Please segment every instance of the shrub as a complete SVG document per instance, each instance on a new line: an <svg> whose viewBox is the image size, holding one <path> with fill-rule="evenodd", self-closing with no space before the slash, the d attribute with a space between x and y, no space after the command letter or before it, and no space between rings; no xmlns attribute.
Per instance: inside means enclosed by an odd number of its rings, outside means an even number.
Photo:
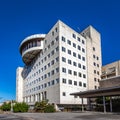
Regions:
<svg viewBox="0 0 120 120"><path fill-rule="evenodd" d="M4 102L6 103L3 103L2 107L1 105L1 110L6 111L10 111L11 109L11 103L10 102L8 103Z"/></svg>
<svg viewBox="0 0 120 120"><path fill-rule="evenodd" d="M24 102L20 103L15 103L15 105L13 107L13 111L16 112L27 112L29 108L29 106Z"/></svg>
<svg viewBox="0 0 120 120"><path fill-rule="evenodd" d="M54 112L55 112L55 109L53 105L48 104L45 108L44 111L45 113Z"/></svg>
<svg viewBox="0 0 120 120"><path fill-rule="evenodd" d="M35 108L34 108L36 112L55 112L54 106L49 104L48 105L48 100L44 100L40 102L36 102L35 104Z"/></svg>

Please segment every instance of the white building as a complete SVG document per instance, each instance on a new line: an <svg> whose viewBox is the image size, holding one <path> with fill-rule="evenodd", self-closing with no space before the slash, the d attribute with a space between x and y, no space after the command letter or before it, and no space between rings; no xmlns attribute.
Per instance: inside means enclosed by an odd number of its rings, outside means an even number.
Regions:
<svg viewBox="0 0 120 120"><path fill-rule="evenodd" d="M21 44L20 47L20 52L22 56L25 66L22 71L22 81L20 77L21 82L18 83L16 88L17 88L16 97L18 97L18 96L30 105L33 105L36 101L40 101L46 99L48 99L50 103L54 103L58 105L58 106L62 105L77 104L81 104L81 99L77 97L71 96L70 93L88 90L89 89L94 89L89 87L88 88L88 83L91 83L90 82L87 78L91 76L91 79L94 79L93 72L92 75L87 75L89 74L88 69L88 63L90 62L87 53L87 42L88 38L87 34L82 35L78 33L62 22L58 21L49 32L48 34L41 34L33 35L24 39ZM19 91L17 86L22 86L23 90ZM19 78L19 74L17 74L17 79L16 79L18 82ZM101 50L100 53L99 60L101 60ZM89 33L94 29L90 26L93 29L89 29ZM92 62L91 64L94 68L95 67ZM101 68L101 64L99 64L99 68ZM16 100L19 102L20 98ZM86 100L84 100L84 103L86 103ZM95 85L96 84L92 82L92 84L94 84ZM21 71L18 72L21 73ZM22 96L19 95L21 94Z"/></svg>

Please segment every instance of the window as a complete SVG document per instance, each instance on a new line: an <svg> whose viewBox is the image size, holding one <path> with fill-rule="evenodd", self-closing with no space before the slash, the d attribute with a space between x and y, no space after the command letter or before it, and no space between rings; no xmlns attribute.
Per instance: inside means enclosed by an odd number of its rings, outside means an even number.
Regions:
<svg viewBox="0 0 120 120"><path fill-rule="evenodd" d="M96 70L94 70L94 74L96 74Z"/></svg>
<svg viewBox="0 0 120 120"><path fill-rule="evenodd" d="M77 39L80 43L80 38L78 37L77 38Z"/></svg>
<svg viewBox="0 0 120 120"><path fill-rule="evenodd" d="M99 67L99 64L97 64L97 67Z"/></svg>
<svg viewBox="0 0 120 120"><path fill-rule="evenodd" d="M58 30L56 26L55 30L57 33Z"/></svg>
<svg viewBox="0 0 120 120"><path fill-rule="evenodd" d="M74 81L74 85L77 86L77 81Z"/></svg>
<svg viewBox="0 0 120 120"><path fill-rule="evenodd" d="M75 34L71 35L74 36L72 37L76 39L76 35Z"/></svg>
<svg viewBox="0 0 120 120"><path fill-rule="evenodd" d="M54 30L52 33L52 36L54 36Z"/></svg>
<svg viewBox="0 0 120 120"><path fill-rule="evenodd" d="M76 48L76 44L74 43L73 42L73 47Z"/></svg>
<svg viewBox="0 0 120 120"><path fill-rule="evenodd" d="M97 55L97 60L99 60L99 57Z"/></svg>
<svg viewBox="0 0 120 120"><path fill-rule="evenodd" d="M78 59L81 59L81 55L79 53L78 55Z"/></svg>
<svg viewBox="0 0 120 120"><path fill-rule="evenodd" d="M48 86L50 86L50 82L48 82Z"/></svg>
<svg viewBox="0 0 120 120"><path fill-rule="evenodd" d="M68 64L72 64L71 60L68 59Z"/></svg>
<svg viewBox="0 0 120 120"><path fill-rule="evenodd" d="M48 63L48 67L50 67L50 63Z"/></svg>
<svg viewBox="0 0 120 120"><path fill-rule="evenodd" d="M86 76L87 75L83 74L83 78L86 78Z"/></svg>
<svg viewBox="0 0 120 120"><path fill-rule="evenodd" d="M77 63L75 62L72 63L74 64L72 65L77 66Z"/></svg>
<svg viewBox="0 0 120 120"><path fill-rule="evenodd" d="M97 86L93 86L95 87L96 90L97 88Z"/></svg>
<svg viewBox="0 0 120 120"><path fill-rule="evenodd" d="M81 48L78 44L78 50L81 50Z"/></svg>
<svg viewBox="0 0 120 120"><path fill-rule="evenodd" d="M86 83L83 83L83 87L86 87Z"/></svg>
<svg viewBox="0 0 120 120"><path fill-rule="evenodd" d="M68 50L68 54L71 55L71 50Z"/></svg>
<svg viewBox="0 0 120 120"><path fill-rule="evenodd" d="M59 57L57 57L56 60L57 63L59 61Z"/></svg>
<svg viewBox="0 0 120 120"><path fill-rule="evenodd" d="M59 71L59 67L56 68L56 73L60 72Z"/></svg>
<svg viewBox="0 0 120 120"><path fill-rule="evenodd" d="M51 83L53 86L55 84L54 80L52 80Z"/></svg>
<svg viewBox="0 0 120 120"><path fill-rule="evenodd" d="M95 47L93 47L93 51L95 51Z"/></svg>
<svg viewBox="0 0 120 120"><path fill-rule="evenodd" d="M96 66L96 63L94 61L93 65Z"/></svg>
<svg viewBox="0 0 120 120"><path fill-rule="evenodd" d="M54 70L52 70L51 73L51 75L54 75Z"/></svg>
<svg viewBox="0 0 120 120"><path fill-rule="evenodd" d="M46 70L46 68L48 67L44 66L44 70Z"/></svg>
<svg viewBox="0 0 120 120"><path fill-rule="evenodd" d="M62 68L62 72L66 73L66 68Z"/></svg>
<svg viewBox="0 0 120 120"><path fill-rule="evenodd" d="M82 82L79 82L79 86L82 86Z"/></svg>
<svg viewBox="0 0 120 120"><path fill-rule="evenodd" d="M54 45L54 41L52 41L51 44L51 46Z"/></svg>
<svg viewBox="0 0 120 120"><path fill-rule="evenodd" d="M83 64L83 68L85 71L86 68Z"/></svg>
<svg viewBox="0 0 120 120"><path fill-rule="evenodd" d="M50 71L48 74L48 77L50 77Z"/></svg>
<svg viewBox="0 0 120 120"><path fill-rule="evenodd" d="M99 71L97 71L98 76L99 75Z"/></svg>
<svg viewBox="0 0 120 120"><path fill-rule="evenodd" d="M59 39L59 36L58 36L54 39L56 39L56 43Z"/></svg>
<svg viewBox="0 0 120 120"><path fill-rule="evenodd" d="M65 42L66 42L65 37L62 36L62 41Z"/></svg>
<svg viewBox="0 0 120 120"><path fill-rule="evenodd" d="M95 55L93 55L93 58L95 58Z"/></svg>
<svg viewBox="0 0 120 120"><path fill-rule="evenodd" d="M48 50L50 47L50 45L48 45Z"/></svg>
<svg viewBox="0 0 120 120"><path fill-rule="evenodd" d="M48 54L48 58L50 58L50 54Z"/></svg>
<svg viewBox="0 0 120 120"><path fill-rule="evenodd" d="M72 74L72 70L68 69L68 74Z"/></svg>
<svg viewBox="0 0 120 120"><path fill-rule="evenodd" d="M69 40L67 40L67 42L70 46L71 45L71 41Z"/></svg>
<svg viewBox="0 0 120 120"><path fill-rule="evenodd" d="M66 52L66 48L64 47L62 47L62 51L65 52Z"/></svg>
<svg viewBox="0 0 120 120"><path fill-rule="evenodd" d="M54 50L52 50L51 55L54 55Z"/></svg>
<svg viewBox="0 0 120 120"><path fill-rule="evenodd" d="M76 57L76 53L74 52L73 51L73 56Z"/></svg>
<svg viewBox="0 0 120 120"><path fill-rule="evenodd" d="M65 62L66 62L66 58L64 57L62 57L62 61Z"/></svg>
<svg viewBox="0 0 120 120"><path fill-rule="evenodd" d="M81 68L81 64L79 62L78 64L78 68Z"/></svg>
<svg viewBox="0 0 120 120"><path fill-rule="evenodd" d="M59 78L57 78L56 81L56 83L59 83Z"/></svg>
<svg viewBox="0 0 120 120"><path fill-rule="evenodd" d="M46 82L44 85L44 88L48 87L47 86Z"/></svg>
<svg viewBox="0 0 120 120"><path fill-rule="evenodd" d="M82 57L82 60L85 61L85 57Z"/></svg>
<svg viewBox="0 0 120 120"><path fill-rule="evenodd" d="M64 92L61 94L64 96L66 96L66 93Z"/></svg>
<svg viewBox="0 0 120 120"><path fill-rule="evenodd" d="M85 49L83 48L82 47L82 52L85 53Z"/></svg>
<svg viewBox="0 0 120 120"><path fill-rule="evenodd" d="M79 71L78 76L81 77L82 77L82 75Z"/></svg>
<svg viewBox="0 0 120 120"><path fill-rule="evenodd" d="M59 51L59 47L56 47L56 52Z"/></svg>
<svg viewBox="0 0 120 120"><path fill-rule="evenodd" d="M96 82L96 78L94 78L95 83Z"/></svg>
<svg viewBox="0 0 120 120"><path fill-rule="evenodd" d="M75 71L74 70L74 75L77 76L77 72Z"/></svg>
<svg viewBox="0 0 120 120"><path fill-rule="evenodd" d="M54 65L54 60L52 60L51 63L51 65Z"/></svg>
<svg viewBox="0 0 120 120"><path fill-rule="evenodd" d="M85 44L85 42L86 41L82 40L82 44Z"/></svg>
<svg viewBox="0 0 120 120"><path fill-rule="evenodd" d="M68 84L72 85L72 80L68 80Z"/></svg>
<svg viewBox="0 0 120 120"><path fill-rule="evenodd" d="M62 83L66 83L66 79L64 78L62 78Z"/></svg>

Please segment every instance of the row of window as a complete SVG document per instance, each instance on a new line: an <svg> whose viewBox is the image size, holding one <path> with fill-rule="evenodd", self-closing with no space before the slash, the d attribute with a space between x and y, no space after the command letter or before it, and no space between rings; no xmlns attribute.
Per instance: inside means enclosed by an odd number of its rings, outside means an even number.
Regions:
<svg viewBox="0 0 120 120"><path fill-rule="evenodd" d="M85 44L85 42L82 38L82 42L81 40L80 37L76 37L76 36L77 35L73 34L73 38L76 38L74 39L78 38L77 39L80 43L81 42L83 43L81 44ZM65 40L67 39L63 36L62 35L61 40L64 42L68 41L67 42L67 44L71 45L72 44L70 40ZM74 44L74 43L73 42L73 44ZM73 46L74 48L74 45Z"/></svg>
<svg viewBox="0 0 120 120"><path fill-rule="evenodd" d="M50 77L56 73L60 72L59 71L59 67L58 67L53 70L50 71L52 72L48 72L48 73L43 75L42 77L41 75L41 79L39 76L39 80L37 80L38 81L46 79L48 77ZM29 80L30 79L33 77L34 77L40 73L40 69L39 71L31 75L27 80L28 82ZM38 82L35 82L36 80L35 80L31 82L30 87L32 84L36 84ZM43 68L42 67L42 69L43 69Z"/></svg>
<svg viewBox="0 0 120 120"><path fill-rule="evenodd" d="M86 78L86 75L81 73L82 72L73 71L69 69L68 70L68 74L71 75L77 76L80 77ZM67 73L67 72L66 68L62 67L62 71L63 73Z"/></svg>
<svg viewBox="0 0 120 120"><path fill-rule="evenodd" d="M68 63L68 64L72 65L73 63L73 66L80 68L81 68L81 64L80 63L76 64L78 63L74 61L72 62L73 61L69 59L67 61L66 58L64 57L62 57L62 62L65 62L66 64L66 60ZM84 65L82 65L82 69L85 70L86 68L86 66Z"/></svg>
<svg viewBox="0 0 120 120"><path fill-rule="evenodd" d="M78 86L83 87L81 86L86 87L86 83L79 82L70 80L71 79L67 80L66 78L62 78L62 83L72 85Z"/></svg>
<svg viewBox="0 0 120 120"><path fill-rule="evenodd" d="M59 83L59 78L58 78L55 80L50 81L47 83L45 83L41 85L35 87L25 91L27 92L25 93L30 93L35 91L43 89L47 87L50 87L51 86Z"/></svg>
<svg viewBox="0 0 120 120"><path fill-rule="evenodd" d="M62 51L65 52L66 52L66 48L64 47L62 47ZM85 49L83 48L82 47L82 52L85 53ZM81 48L78 44L78 50L81 50ZM70 51L72 50L68 50L68 54L72 54L71 53ZM73 51L73 53L74 53L74 52Z"/></svg>

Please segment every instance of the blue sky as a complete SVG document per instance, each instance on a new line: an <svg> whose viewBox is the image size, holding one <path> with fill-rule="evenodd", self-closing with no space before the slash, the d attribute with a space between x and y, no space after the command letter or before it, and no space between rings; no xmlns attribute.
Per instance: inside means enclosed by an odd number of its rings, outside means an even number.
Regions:
<svg viewBox="0 0 120 120"><path fill-rule="evenodd" d="M41 33L48 33L48 32L51 28L57 21L59 19L71 27L75 30L79 32L79 30L81 31L89 25L91 25L95 27L101 34L102 44L102 55L103 65L107 64L120 59L120 4L119 0L64 0L0 0L0 97L3 97L0 101L8 100L9 99L15 99L15 91L16 69L18 66L22 66L24 65L21 58L19 51L19 46L21 41L26 37L32 34Z"/></svg>

